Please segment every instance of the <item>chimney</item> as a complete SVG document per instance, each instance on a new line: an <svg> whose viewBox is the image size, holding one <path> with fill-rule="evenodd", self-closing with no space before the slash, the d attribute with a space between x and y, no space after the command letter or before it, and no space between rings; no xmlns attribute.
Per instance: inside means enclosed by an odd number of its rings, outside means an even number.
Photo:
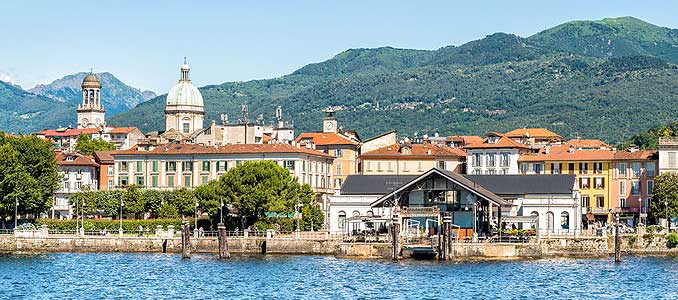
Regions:
<svg viewBox="0 0 678 300"><path fill-rule="evenodd" d="M550 145L546 145L544 148L544 152L546 155L550 154Z"/></svg>
<svg viewBox="0 0 678 300"><path fill-rule="evenodd" d="M574 153L575 149L574 146L571 145L569 149L568 148L568 153Z"/></svg>

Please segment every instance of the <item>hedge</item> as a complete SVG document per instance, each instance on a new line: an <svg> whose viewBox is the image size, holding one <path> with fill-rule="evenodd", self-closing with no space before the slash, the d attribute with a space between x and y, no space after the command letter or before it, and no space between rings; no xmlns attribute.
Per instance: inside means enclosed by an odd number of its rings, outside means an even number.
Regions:
<svg viewBox="0 0 678 300"><path fill-rule="evenodd" d="M122 220L122 226L125 231L132 231L139 230L139 226L143 226L144 231L148 228L152 233L159 224L166 230L169 225L174 225L175 230L179 231L181 227L181 219L150 219L148 220ZM42 219L37 219L35 223L37 227L46 224L49 230L77 230L80 220L74 220ZM96 220L84 219L84 230L100 230L117 231L120 226L120 220Z"/></svg>

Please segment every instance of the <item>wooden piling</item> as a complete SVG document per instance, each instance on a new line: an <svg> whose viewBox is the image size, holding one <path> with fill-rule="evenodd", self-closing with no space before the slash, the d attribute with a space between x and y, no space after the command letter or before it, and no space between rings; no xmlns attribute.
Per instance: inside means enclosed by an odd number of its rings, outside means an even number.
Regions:
<svg viewBox="0 0 678 300"><path fill-rule="evenodd" d="M620 226L619 221L619 214L615 212L615 263L620 263L621 261L621 237L619 233Z"/></svg>
<svg viewBox="0 0 678 300"><path fill-rule="evenodd" d="M191 257L190 248L190 226L188 222L183 222L185 223L182 223L182 258L184 259L188 259Z"/></svg>
<svg viewBox="0 0 678 300"><path fill-rule="evenodd" d="M391 231L392 247L393 248L392 255L392 260L397 261L399 257L399 251L400 253L399 244L399 229L398 218L399 217L395 216L392 219L391 227Z"/></svg>
<svg viewBox="0 0 678 300"><path fill-rule="evenodd" d="M218 234L219 254L219 258L221 259L225 259L230 258L230 254L228 249L227 240L227 233L224 224L220 223L218 225Z"/></svg>

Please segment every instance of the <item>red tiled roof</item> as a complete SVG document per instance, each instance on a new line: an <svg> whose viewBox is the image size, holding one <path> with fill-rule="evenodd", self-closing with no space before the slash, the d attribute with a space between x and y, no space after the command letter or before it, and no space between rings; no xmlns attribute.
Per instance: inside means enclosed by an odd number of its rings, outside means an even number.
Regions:
<svg viewBox="0 0 678 300"><path fill-rule="evenodd" d="M566 142L565 145L572 146L579 149L586 148L592 149L607 148L611 148L611 146L600 140L594 139L573 139Z"/></svg>
<svg viewBox="0 0 678 300"><path fill-rule="evenodd" d="M320 151L303 147L298 147L287 144L243 144L219 146L219 147L188 144L166 144L158 146L152 150L143 151L132 149L112 151L109 155L154 155L177 154L243 154L278 153L300 153L331 158L335 157Z"/></svg>
<svg viewBox="0 0 678 300"><path fill-rule="evenodd" d="M528 149L529 147L513 140L506 136L501 135L500 139L495 143L488 143L488 137L479 142L475 142L465 146L464 149L475 149L486 148L490 149L505 148L511 148Z"/></svg>
<svg viewBox="0 0 678 300"><path fill-rule="evenodd" d="M469 144L475 143L479 143L483 141L483 138L479 136L447 136L446 139L447 142L460 142L464 144L464 145Z"/></svg>
<svg viewBox="0 0 678 300"><path fill-rule="evenodd" d="M302 133L295 139L296 143L300 143L303 140L308 139L312 139L313 144L320 146L331 145L357 145L357 143L347 138L342 135L334 133Z"/></svg>
<svg viewBox="0 0 678 300"><path fill-rule="evenodd" d="M562 139L561 136L545 128L518 128L520 129L515 129L506 133L505 135L512 138L527 137L550 138L555 138Z"/></svg>
<svg viewBox="0 0 678 300"><path fill-rule="evenodd" d="M37 132L36 134L41 135L48 137L56 136L61 137L74 136L78 136L81 134L91 134L98 133L100 129L94 128L92 128L78 129L69 128L65 130L56 130L50 129Z"/></svg>
<svg viewBox="0 0 678 300"><path fill-rule="evenodd" d="M109 150L105 151L98 151L94 152L94 156L95 160L99 163L111 163L114 161L114 157L111 154L115 151Z"/></svg>
<svg viewBox="0 0 678 300"><path fill-rule="evenodd" d="M362 157L367 157L371 158L382 157L382 158L398 156L401 158L405 157L418 158L456 157L465 157L467 153L458 148L454 148L443 145L432 145L427 143L425 144L395 144L377 149L361 154ZM409 154L404 154L403 152L408 147L410 151Z"/></svg>
<svg viewBox="0 0 678 300"><path fill-rule="evenodd" d="M78 154L69 154L59 153L56 155L57 161L57 165L64 166L87 166L98 167L99 165L94 161L92 157L82 155ZM72 160L67 160L68 156L72 158Z"/></svg>
<svg viewBox="0 0 678 300"><path fill-rule="evenodd" d="M524 162L555 161L610 161L614 159L616 151L595 149L593 150L578 150L574 149L570 154L571 147L564 145L550 147L547 155L546 152L547 147L541 149L540 153L536 154L521 155L519 159L520 162Z"/></svg>
<svg viewBox="0 0 678 300"><path fill-rule="evenodd" d="M616 151L614 155L614 160L654 160L658 159L658 152L651 150L640 150L636 151Z"/></svg>
<svg viewBox="0 0 678 300"><path fill-rule="evenodd" d="M138 127L113 127L109 130L105 131L107 133L122 134L126 134L131 132L138 129L136 128Z"/></svg>

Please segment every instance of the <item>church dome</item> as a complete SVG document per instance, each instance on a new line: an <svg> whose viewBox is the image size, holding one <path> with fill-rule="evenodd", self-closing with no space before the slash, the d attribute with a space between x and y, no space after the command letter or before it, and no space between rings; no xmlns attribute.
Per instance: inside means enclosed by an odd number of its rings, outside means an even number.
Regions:
<svg viewBox="0 0 678 300"><path fill-rule="evenodd" d="M167 95L166 100L166 105L183 105L196 106L203 107L203 100L202 96L200 92L191 82L188 76L190 68L187 64L183 64L181 68L182 76L177 85L171 88Z"/></svg>
<svg viewBox="0 0 678 300"><path fill-rule="evenodd" d="M100 88L101 86L100 80L98 78L95 74L91 73L90 73L86 75L82 83L82 86L83 88L88 87L95 87Z"/></svg>

